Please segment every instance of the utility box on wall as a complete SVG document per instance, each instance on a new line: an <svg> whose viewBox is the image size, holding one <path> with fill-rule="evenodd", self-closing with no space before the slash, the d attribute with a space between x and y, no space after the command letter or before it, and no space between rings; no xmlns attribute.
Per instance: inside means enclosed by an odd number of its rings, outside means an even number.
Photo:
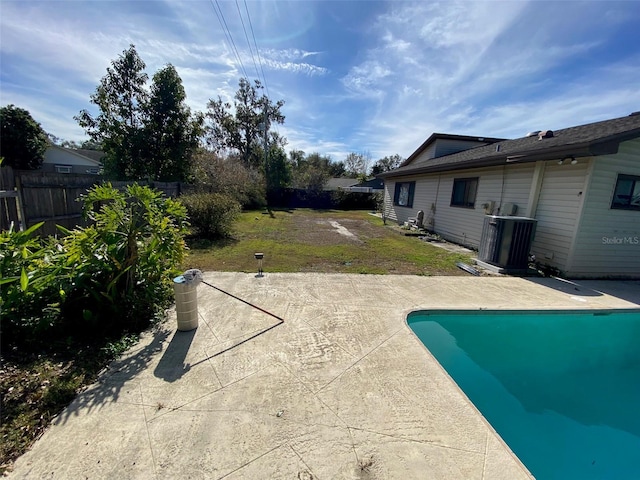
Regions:
<svg viewBox="0 0 640 480"><path fill-rule="evenodd" d="M502 216L489 215L485 217L478 253L478 260L505 270L527 270L529 254L536 229L537 220L525 217Z"/></svg>

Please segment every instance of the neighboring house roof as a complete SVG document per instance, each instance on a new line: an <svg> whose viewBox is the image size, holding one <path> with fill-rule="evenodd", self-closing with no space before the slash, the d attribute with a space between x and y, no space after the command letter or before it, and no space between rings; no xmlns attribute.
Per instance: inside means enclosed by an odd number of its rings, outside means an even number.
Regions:
<svg viewBox="0 0 640 480"><path fill-rule="evenodd" d="M102 158L104 158L106 154L101 151L68 148L55 145L48 145L44 158L44 163L51 163L58 164L67 161L75 165L85 165L93 167L100 167L102 164Z"/></svg>
<svg viewBox="0 0 640 480"><path fill-rule="evenodd" d="M461 135L440 133L433 133L424 143L403 162L400 166L401 167L408 165L425 150L438 140L446 140L465 141L489 144L505 140L504 138L499 138L476 136Z"/></svg>
<svg viewBox="0 0 640 480"><path fill-rule="evenodd" d="M83 156L102 163L102 159L107 155L103 151L95 150L81 149L77 149L72 151L79 154Z"/></svg>
<svg viewBox="0 0 640 480"><path fill-rule="evenodd" d="M538 135L530 136L512 140L504 140L484 146L475 147L458 153L430 159L420 159L391 171L379 174L378 178L385 178L468 168L498 165L514 162L530 162L568 157L580 157L602 155L616 153L620 142L640 137L640 111L628 116L554 131L552 137L539 139ZM409 158L417 157L415 153ZM423 149L422 145L418 150Z"/></svg>
<svg viewBox="0 0 640 480"><path fill-rule="evenodd" d="M358 180L354 178L335 177L337 178L330 178L324 186L324 190L336 190L340 188L355 186L358 182Z"/></svg>
<svg viewBox="0 0 640 480"><path fill-rule="evenodd" d="M380 178L374 178L368 180L364 182L359 183L354 187L362 187L376 189L380 189L380 190L384 189L384 181Z"/></svg>

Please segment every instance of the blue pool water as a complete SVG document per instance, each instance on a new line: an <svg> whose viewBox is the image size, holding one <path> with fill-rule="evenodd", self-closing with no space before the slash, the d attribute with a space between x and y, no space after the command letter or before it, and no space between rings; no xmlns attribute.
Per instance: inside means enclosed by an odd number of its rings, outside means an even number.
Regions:
<svg viewBox="0 0 640 480"><path fill-rule="evenodd" d="M407 321L410 327L535 477L540 479L640 479L640 311L423 311L410 314Z"/></svg>

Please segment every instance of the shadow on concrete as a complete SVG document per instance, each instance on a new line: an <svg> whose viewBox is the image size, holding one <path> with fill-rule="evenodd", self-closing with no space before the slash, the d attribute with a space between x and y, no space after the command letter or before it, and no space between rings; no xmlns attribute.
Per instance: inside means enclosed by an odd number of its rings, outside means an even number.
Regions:
<svg viewBox="0 0 640 480"><path fill-rule="evenodd" d="M194 338L197 329L185 332L181 331L177 331L168 346L153 373L155 377L162 379L168 382L173 382L180 379L186 373L191 369L191 365L185 363L186 357Z"/></svg>
<svg viewBox="0 0 640 480"><path fill-rule="evenodd" d="M555 277L522 277L523 279L539 285L545 286L570 295L592 297L601 296L605 294L613 297L640 305L640 280L568 280Z"/></svg>
<svg viewBox="0 0 640 480"><path fill-rule="evenodd" d="M581 282L582 285L611 296L631 302L640 305L640 280L586 280Z"/></svg>
<svg viewBox="0 0 640 480"><path fill-rule="evenodd" d="M581 296L602 296L601 292L588 287L577 281L567 280L555 277L520 277L533 283L547 287L570 295Z"/></svg>
<svg viewBox="0 0 640 480"><path fill-rule="evenodd" d="M132 385L129 381L136 377L139 373L146 369L153 358L163 349L163 345L172 331L161 325L154 328L154 338L148 345L136 351L134 346L132 353L125 353L123 357L111 363L99 377L96 383L90 386L78 395L74 401L57 417L55 423L65 423L70 416L78 415L80 411L91 411L102 406L119 400L121 396L128 394L132 391L137 389L137 385Z"/></svg>

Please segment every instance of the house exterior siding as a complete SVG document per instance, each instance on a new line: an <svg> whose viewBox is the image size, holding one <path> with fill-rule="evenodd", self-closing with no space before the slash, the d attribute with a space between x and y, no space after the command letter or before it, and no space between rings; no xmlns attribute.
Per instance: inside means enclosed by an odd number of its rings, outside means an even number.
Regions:
<svg viewBox="0 0 640 480"><path fill-rule="evenodd" d="M46 172L59 173L56 167L57 165L64 166L70 166L71 168L69 172L65 172L63 173L79 174L83 174L94 173L94 169L98 169L100 168L95 166L79 165L65 164L61 163L55 164L47 164L43 163L40 171Z"/></svg>
<svg viewBox="0 0 640 480"><path fill-rule="evenodd" d="M577 240L574 246L572 258L567 267L567 274L574 277L640 277L640 211L610 209L618 174L627 174L640 176L640 139L620 143L618 154L598 157L594 158L594 165L577 235Z"/></svg>
<svg viewBox="0 0 640 480"><path fill-rule="evenodd" d="M77 173L86 174L89 170L100 168L100 163L91 159L56 146L50 146L45 152L43 163L41 169L43 171L56 172L56 166L66 166L71 167L71 171L68 173Z"/></svg>
<svg viewBox="0 0 640 480"><path fill-rule="evenodd" d="M570 254L576 235L582 203L587 194L587 173L591 165L592 159L580 159L577 165L566 163L560 166L556 160L546 162L544 173L537 206L534 217L538 220L535 237L531 251L535 255L538 262L566 272L568 266Z"/></svg>
<svg viewBox="0 0 640 480"><path fill-rule="evenodd" d="M538 220L531 252L541 264L556 268L570 277L638 277L640 273L640 212L610 209L612 196L618 173L640 176L640 139L622 143L618 154L591 158L580 158L576 166L566 162L560 166L558 160L546 161L537 203L532 216ZM393 206L394 181L385 181L385 207L388 219L403 223L423 209L425 227L448 240L474 248L479 246L485 213L483 203L494 202L493 213L500 214L500 207L508 203L518 205L517 215L524 215L529 204L535 163L455 171L437 174L396 178L396 181L416 181L413 208ZM474 208L451 207L450 203L454 179L478 177L478 188Z"/></svg>
<svg viewBox="0 0 640 480"><path fill-rule="evenodd" d="M526 164L476 169L463 170L438 174L398 178L396 181L416 181L413 208L406 208L392 205L395 181L385 181L385 211L388 219L403 223L410 217L415 217L417 210L423 210L425 227L452 241L475 248L479 245L485 214L483 204L493 201L495 213L505 203L515 203L520 210L526 208L534 165ZM456 207L450 205L454 179L479 177L475 204L473 208Z"/></svg>

